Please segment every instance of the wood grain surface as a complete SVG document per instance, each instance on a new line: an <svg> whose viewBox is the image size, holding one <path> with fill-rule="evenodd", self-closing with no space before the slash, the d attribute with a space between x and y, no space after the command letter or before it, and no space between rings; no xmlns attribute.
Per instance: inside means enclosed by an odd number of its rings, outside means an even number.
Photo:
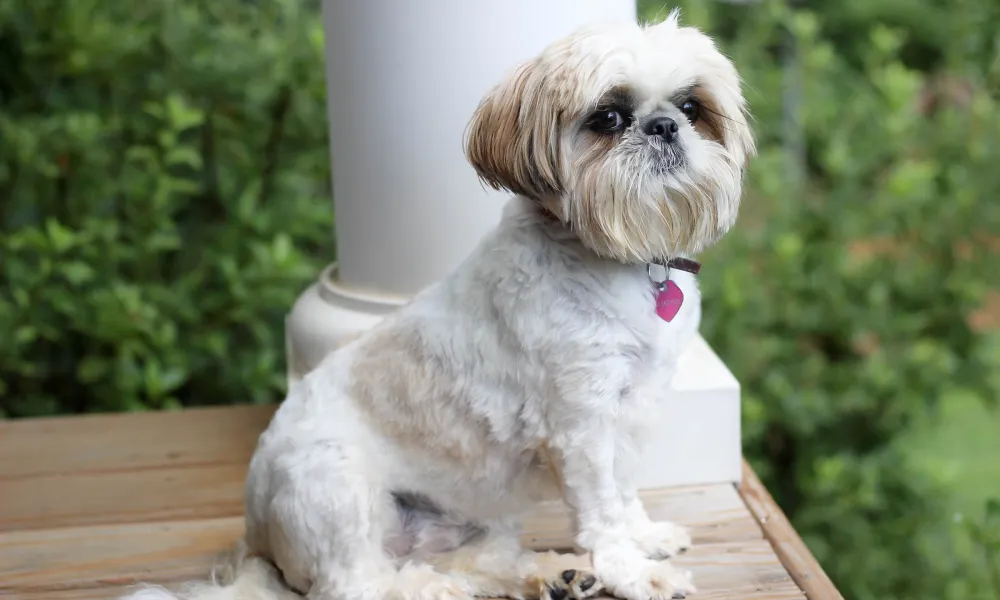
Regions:
<svg viewBox="0 0 1000 600"><path fill-rule="evenodd" d="M252 450L275 407L244 407L193 409L171 413L76 417L0 423L0 597L22 600L82 600L115 598L137 582L171 585L206 577L219 554L230 550L242 534L242 482ZM785 567L737 489L729 484L648 490L642 496L653 518L674 520L692 528L695 546L674 561L693 572L700 599L803 600L806 596ZM523 543L536 549L570 547L569 514L561 504L543 505L525 524Z"/></svg>

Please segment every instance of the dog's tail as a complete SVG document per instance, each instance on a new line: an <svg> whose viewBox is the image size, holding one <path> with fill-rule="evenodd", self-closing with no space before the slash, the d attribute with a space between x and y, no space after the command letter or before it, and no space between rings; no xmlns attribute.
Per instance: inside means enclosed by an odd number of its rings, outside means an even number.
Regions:
<svg viewBox="0 0 1000 600"><path fill-rule="evenodd" d="M302 600L302 596L288 588L284 583L278 571L270 562L248 553L242 543L216 565L212 571L211 580L186 583L176 590L169 590L163 586L147 585L139 586L117 600Z"/></svg>

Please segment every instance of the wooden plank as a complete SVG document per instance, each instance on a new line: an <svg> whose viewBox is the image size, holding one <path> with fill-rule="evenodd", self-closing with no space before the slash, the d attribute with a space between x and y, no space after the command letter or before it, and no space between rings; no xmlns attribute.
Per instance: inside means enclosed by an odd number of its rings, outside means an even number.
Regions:
<svg viewBox="0 0 1000 600"><path fill-rule="evenodd" d="M671 559L676 566L690 570L698 593L691 596L691 600L729 600L744 599L767 600L805 600L804 594L792 580L767 541L762 539L757 541L730 543L694 545L688 552Z"/></svg>
<svg viewBox="0 0 1000 600"><path fill-rule="evenodd" d="M227 409L194 409L178 413L119 415L27 421L6 428L0 449L13 457L4 459L0 471L5 500L0 505L0 531L93 525L105 523L134 523L234 516L242 514L243 481L255 441L272 413L274 407L235 407ZM697 515L713 525L704 527L704 541L743 539L761 535L751 521L725 517L727 512L746 510L731 485L651 490L643 496L655 518L689 521ZM528 525L538 533L537 543L548 544L568 531L569 523L558 505ZM26 474L28 468L37 468L36 474ZM32 455L29 446L42 449Z"/></svg>
<svg viewBox="0 0 1000 600"><path fill-rule="evenodd" d="M230 549L242 533L242 490L246 467L258 436L272 416L275 406L191 409L178 413L85 416L0 423L0 597L30 600L107 600L124 592L127 585L140 581L173 584L206 576L216 555ZM698 486L644 491L644 500L653 518L673 520L692 527L695 547L675 561L693 571L700 599L803 600L803 588L810 598L842 599L747 465L740 490L731 485ZM548 504L527 521L523 543L536 548L569 547L570 521L561 504Z"/></svg>
<svg viewBox="0 0 1000 600"><path fill-rule="evenodd" d="M650 515L655 519L671 519L692 528L696 544L763 540L761 532L754 524L735 490L729 484L645 491L642 496ZM131 525L125 521L119 526L106 527L82 527L40 530L36 537L29 529L0 534L0 548L16 549L20 543L40 544L55 543L56 555L60 552L58 543L72 538L73 533L66 533L71 538L64 538L54 533L59 531L110 532L110 543L114 548L114 540L133 540L133 532L161 532L169 537L174 528L188 525L169 522L160 524L147 522ZM541 549L570 547L572 534L568 512L563 506L554 503L543 506L532 516L526 520L522 542L525 546ZM109 489L104 492L112 499L121 490ZM67 542L67 553L78 549ZM114 562L117 556L106 556L105 561ZM207 481L204 489L210 489L212 481ZM238 510L234 515L236 521L240 521ZM238 497L234 493L231 502L236 502ZM200 521L186 520L192 524ZM0 559L5 555L0 549ZM0 560L0 566L7 562Z"/></svg>
<svg viewBox="0 0 1000 600"><path fill-rule="evenodd" d="M151 470L94 475L36 478L4 484L4 504L0 511L0 532L86 525L187 520L241 515L245 466L240 464ZM644 491L642 496L650 514L654 519L673 520L698 527L701 537L696 542L731 541L762 538L761 530L750 520L740 518L746 509L735 490L731 486L719 485ZM564 508L558 504L543 505L526 523L526 544L541 547L551 547L570 536L570 519Z"/></svg>
<svg viewBox="0 0 1000 600"><path fill-rule="evenodd" d="M689 600L805 600L805 596L793 583L791 588L781 587L774 587L757 589L747 588L734 591L711 589L707 590L700 588L696 594L689 596ZM120 597L131 591L128 586L110 586L105 588L93 589L79 589L63 590L41 594L32 593L10 596L10 600L112 600Z"/></svg>
<svg viewBox="0 0 1000 600"><path fill-rule="evenodd" d="M691 527L695 544L758 540L764 539L761 530L753 521L739 495L731 485L711 485L641 491L641 497L649 515L656 520L669 520ZM525 521L522 542L524 546L541 549L570 547L572 534L569 514L561 503L549 503L542 506Z"/></svg>
<svg viewBox="0 0 1000 600"><path fill-rule="evenodd" d="M95 591L95 597L107 597L108 589L141 582L178 582L205 577L218 554L231 548L243 533L243 520L239 516L230 518L164 523L109 525L0 533L0 596L9 595L27 598L49 598L54 593L72 590Z"/></svg>
<svg viewBox="0 0 1000 600"><path fill-rule="evenodd" d="M739 487L739 491L752 515L773 547L778 557L792 578L802 589L810 600L844 600L842 596L812 554L748 463L744 460L742 481Z"/></svg>
<svg viewBox="0 0 1000 600"><path fill-rule="evenodd" d="M118 523L234 516L242 514L243 479L259 434L265 428L275 408L271 405L187 410L179 413L134 414L44 419L0 423L0 486L3 490L3 500L0 504L0 531L110 523Z"/></svg>
<svg viewBox="0 0 1000 600"><path fill-rule="evenodd" d="M3 498L0 502L0 532L115 523L132 523L234 516L243 515L242 496L246 466L243 462L226 465L152 469L111 473L86 474L24 478L0 483Z"/></svg>
<svg viewBox="0 0 1000 600"><path fill-rule="evenodd" d="M171 586L187 580L205 578L213 562L221 553L229 550L242 533L242 519L227 518L159 524L131 524L6 533L0 536L0 594L28 600L110 598L137 582L154 582ZM764 539L730 543L700 544L676 560L677 565L692 570L699 590L698 597L708 600L725 599L791 600L803 598Z"/></svg>
<svg viewBox="0 0 1000 600"><path fill-rule="evenodd" d="M174 412L99 414L4 421L0 421L0 482L17 478L73 474L115 472L127 470L209 463L247 462L259 437L276 409L275 405L247 406L195 408Z"/></svg>
<svg viewBox="0 0 1000 600"><path fill-rule="evenodd" d="M790 579L765 540L751 546L738 547L723 545L712 547L707 556L691 556L675 562L693 571L698 591L690 600L805 600L803 593ZM9 594L18 600L107 600L118 597L129 591L129 585L107 581L105 586L52 590L33 590L21 589ZM752 565L742 562L742 557L753 556L757 554L770 555L771 561L762 560ZM202 569L194 578L204 577L206 570ZM167 584L174 585L186 579L181 579ZM4 588L0 585L0 595Z"/></svg>

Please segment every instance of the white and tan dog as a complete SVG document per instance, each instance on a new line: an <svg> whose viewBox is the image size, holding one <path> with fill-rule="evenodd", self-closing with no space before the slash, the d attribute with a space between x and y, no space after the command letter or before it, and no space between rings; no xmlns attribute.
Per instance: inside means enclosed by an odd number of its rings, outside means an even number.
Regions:
<svg viewBox="0 0 1000 600"><path fill-rule="evenodd" d="M518 68L483 100L471 123L466 154L485 183L514 192L498 226L458 268L366 334L334 352L292 389L257 446L246 485L246 543L226 580L190 587L181 598L237 600L305 597L315 600L456 600L479 596L582 598L604 592L628 600L660 600L693 592L690 576L664 559L691 544L682 527L650 520L638 498L634 480L643 434L670 435L670 428L645 432L654 405L662 400L679 354L698 328L701 303L693 274L674 268L663 282L650 267L692 255L713 243L735 223L745 165L754 148L737 71L704 33L679 24L676 12L659 25L597 25L577 31ZM563 498L574 516L576 545L591 558L529 552L518 546L518 520L541 499ZM174 598L161 588L145 588L132 598Z"/></svg>

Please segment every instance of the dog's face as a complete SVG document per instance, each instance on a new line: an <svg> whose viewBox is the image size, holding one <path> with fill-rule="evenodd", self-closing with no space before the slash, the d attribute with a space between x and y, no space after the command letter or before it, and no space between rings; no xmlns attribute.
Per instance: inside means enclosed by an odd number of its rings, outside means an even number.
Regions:
<svg viewBox="0 0 1000 600"><path fill-rule="evenodd" d="M539 57L522 65L484 99L471 121L466 149L468 158L486 184L535 199L570 226L583 243L599 255L624 262L651 262L698 251L713 243L735 223L742 192L743 171L755 147L738 75L730 61L718 51L710 38L693 28L679 26L676 12L656 26L596 26L583 29L547 48Z"/></svg>

